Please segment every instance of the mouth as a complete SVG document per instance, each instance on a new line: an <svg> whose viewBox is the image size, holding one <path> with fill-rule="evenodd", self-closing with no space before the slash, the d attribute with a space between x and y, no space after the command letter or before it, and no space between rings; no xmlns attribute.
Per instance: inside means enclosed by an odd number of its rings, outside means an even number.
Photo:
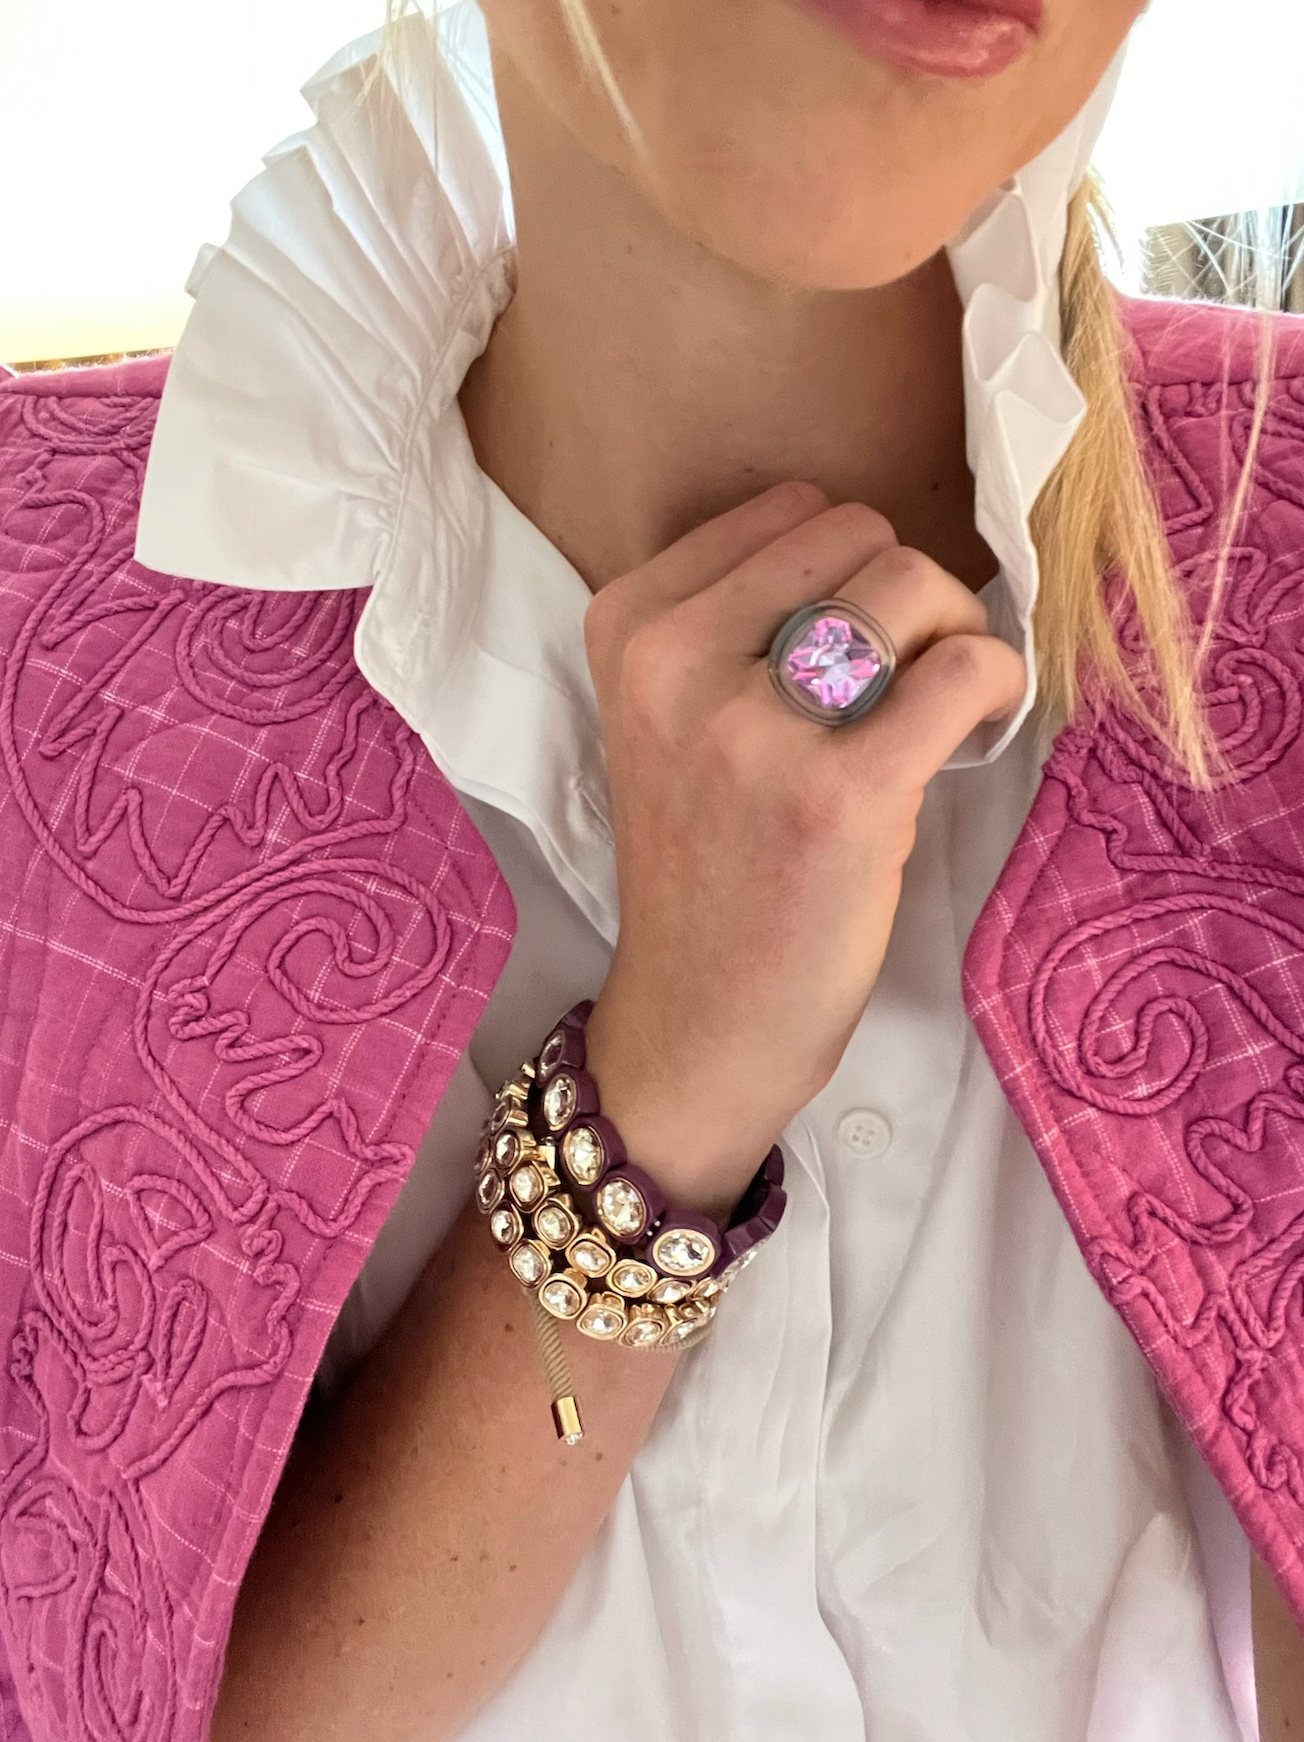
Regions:
<svg viewBox="0 0 1304 1742"><path fill-rule="evenodd" d="M1035 43L1042 21L1045 0L797 0L798 4L838 29L867 58L888 63L915 74L955 80L980 80L994 76L1016 62Z"/></svg>

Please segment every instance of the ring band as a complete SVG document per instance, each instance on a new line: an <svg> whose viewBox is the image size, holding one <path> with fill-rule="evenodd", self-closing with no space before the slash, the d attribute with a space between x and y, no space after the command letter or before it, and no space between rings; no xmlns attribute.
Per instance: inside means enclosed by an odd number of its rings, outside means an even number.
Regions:
<svg viewBox="0 0 1304 1742"><path fill-rule="evenodd" d="M828 726L840 726L860 719L881 699L895 672L897 655L891 638L877 621L848 600L824 600L799 609L781 626L771 645L767 662L771 680L782 699L799 714Z"/></svg>

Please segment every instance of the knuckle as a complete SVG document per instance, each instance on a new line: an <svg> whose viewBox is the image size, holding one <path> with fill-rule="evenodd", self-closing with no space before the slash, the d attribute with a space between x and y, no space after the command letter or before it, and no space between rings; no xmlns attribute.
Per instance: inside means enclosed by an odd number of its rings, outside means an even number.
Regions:
<svg viewBox="0 0 1304 1742"><path fill-rule="evenodd" d="M993 649L1003 645L986 637L968 634L955 634L942 639L932 650L932 662L940 675L949 683L959 688L971 688L987 682L992 668Z"/></svg>
<svg viewBox="0 0 1304 1742"><path fill-rule="evenodd" d="M829 509L824 518L825 527L843 539L854 549L883 544L886 540L895 545L895 532L885 516L862 502L850 501Z"/></svg>
<svg viewBox="0 0 1304 1742"><path fill-rule="evenodd" d="M960 692L973 694L995 707L1014 703L1021 694L1026 680L1026 668L1020 655L997 637L978 634L955 634L937 643L928 656L937 676L950 688Z"/></svg>
<svg viewBox="0 0 1304 1742"><path fill-rule="evenodd" d="M982 635L988 631L988 614L985 605L965 584L927 555L912 547L898 546L880 553L868 566L868 574L874 583L909 592L914 598L933 602L937 610L945 609L947 617L957 624L964 624L966 632Z"/></svg>
<svg viewBox="0 0 1304 1742"><path fill-rule="evenodd" d="M950 579L932 560L915 548L897 545L881 552L868 564L870 575L875 581L907 586L914 592L927 587L935 587Z"/></svg>

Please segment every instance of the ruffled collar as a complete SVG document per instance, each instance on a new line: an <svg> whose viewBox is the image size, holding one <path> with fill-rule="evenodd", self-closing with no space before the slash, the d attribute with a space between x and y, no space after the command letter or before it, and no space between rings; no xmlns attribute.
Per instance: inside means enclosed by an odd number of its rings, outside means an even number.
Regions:
<svg viewBox="0 0 1304 1742"><path fill-rule="evenodd" d="M373 36L345 49L304 88L316 124L278 147L235 201L227 243L202 251L188 286L196 303L172 363L146 477L136 554L148 567L201 580L280 591L372 587L358 630L357 659L367 678L409 718L456 786L504 807L533 829L555 874L605 934L616 924L604 770L579 629L589 594L575 571L477 468L458 405L458 389L513 292L512 214L483 17L471 0L427 17L410 16L395 57ZM949 250L963 304L968 457L976 479L976 523L1002 567L984 594L995 628L1028 658L1028 693L1012 720L974 736L952 764L967 767L999 755L1031 710L1037 689L1030 627L1039 574L1027 516L1086 409L1059 351L1057 278L1069 195L1083 175L1116 83L1116 68L1067 132L987 203ZM521 609L530 616L512 637L516 658L494 636Z"/></svg>

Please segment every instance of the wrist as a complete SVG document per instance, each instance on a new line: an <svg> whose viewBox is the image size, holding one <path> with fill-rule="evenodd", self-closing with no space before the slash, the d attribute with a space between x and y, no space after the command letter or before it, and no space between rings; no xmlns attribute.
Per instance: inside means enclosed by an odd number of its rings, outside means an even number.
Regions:
<svg viewBox="0 0 1304 1742"><path fill-rule="evenodd" d="M597 1085L605 1114L620 1131L628 1154L674 1201L726 1222L779 1132L767 1124L764 1111L738 1090L746 1085L725 1085L708 1071L690 1077L665 1060L659 1048L648 1044L634 1024L625 1022L600 998L587 1021L587 1069Z"/></svg>

